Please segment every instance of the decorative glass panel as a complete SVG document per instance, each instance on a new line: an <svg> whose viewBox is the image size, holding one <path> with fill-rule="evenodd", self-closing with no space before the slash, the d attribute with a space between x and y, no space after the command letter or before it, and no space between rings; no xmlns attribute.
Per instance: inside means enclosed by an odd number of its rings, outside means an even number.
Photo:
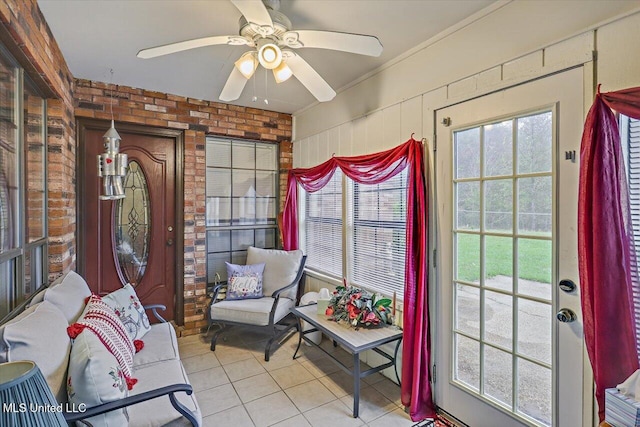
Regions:
<svg viewBox="0 0 640 427"><path fill-rule="evenodd" d="M149 254L150 226L150 210L149 195L146 178L139 165L135 160L131 160L124 181L125 198L117 201L115 218L116 242L116 249L120 272L126 281L133 284L139 283L144 275Z"/></svg>

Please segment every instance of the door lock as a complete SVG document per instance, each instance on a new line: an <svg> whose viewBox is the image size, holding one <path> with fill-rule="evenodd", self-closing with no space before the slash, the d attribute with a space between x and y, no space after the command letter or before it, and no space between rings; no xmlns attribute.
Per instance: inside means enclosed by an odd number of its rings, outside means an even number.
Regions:
<svg viewBox="0 0 640 427"><path fill-rule="evenodd" d="M573 292L576 288L577 287L575 283L571 280L567 279L564 279L559 282L559 288L563 291L567 293L569 293Z"/></svg>
<svg viewBox="0 0 640 427"><path fill-rule="evenodd" d="M569 323L573 322L577 320L577 316L573 310L566 308L561 308L556 315L557 319L561 322L565 323Z"/></svg>
<svg viewBox="0 0 640 427"><path fill-rule="evenodd" d="M173 226L168 226L167 229L170 233L171 232L173 231Z"/></svg>
<svg viewBox="0 0 640 427"><path fill-rule="evenodd" d="M168 247L169 246L172 246L173 244L173 239L169 238L166 243Z"/></svg>

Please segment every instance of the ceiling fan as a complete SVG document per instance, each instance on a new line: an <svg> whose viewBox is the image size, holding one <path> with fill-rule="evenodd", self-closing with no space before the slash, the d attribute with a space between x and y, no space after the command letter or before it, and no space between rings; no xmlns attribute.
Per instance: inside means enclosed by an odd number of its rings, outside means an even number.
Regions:
<svg viewBox="0 0 640 427"><path fill-rule="evenodd" d="M238 46L245 45L254 49L243 54L237 61L219 97L223 101L232 101L239 98L247 82L253 75L259 63L266 69L272 69L276 83L281 83L293 75L321 102L329 101L335 97L336 93L322 77L299 55L293 50L303 48L317 48L341 51L376 57L381 54L383 47L379 40L374 36L328 31L306 30L292 30L290 20L279 11L280 0L230 0L241 12L239 35L213 36L184 41L140 50L136 57L147 59L196 48L217 45L231 45Z"/></svg>

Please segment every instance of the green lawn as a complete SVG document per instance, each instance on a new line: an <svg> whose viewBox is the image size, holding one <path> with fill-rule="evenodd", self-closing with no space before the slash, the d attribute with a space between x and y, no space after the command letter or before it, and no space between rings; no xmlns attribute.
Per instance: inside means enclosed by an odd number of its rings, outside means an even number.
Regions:
<svg viewBox="0 0 640 427"><path fill-rule="evenodd" d="M518 244L518 277L524 279L545 283L551 283L552 253L552 242L548 240L526 239L521 238L516 240ZM513 240L507 237L485 236L485 271L488 278L499 275L514 276L513 267ZM461 233L457 233L457 249L458 279L473 282L478 282L480 277L480 236Z"/></svg>

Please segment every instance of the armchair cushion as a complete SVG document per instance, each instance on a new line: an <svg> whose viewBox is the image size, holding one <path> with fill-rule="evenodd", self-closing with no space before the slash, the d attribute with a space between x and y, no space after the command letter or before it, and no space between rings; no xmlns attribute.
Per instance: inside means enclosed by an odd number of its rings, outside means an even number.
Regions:
<svg viewBox="0 0 640 427"><path fill-rule="evenodd" d="M275 291L292 283L296 277L302 260L303 254L301 250L288 251L271 249L265 249L249 247L247 255L247 264L252 264L265 263L263 278L263 294L270 297ZM295 286L281 295L295 301L297 290Z"/></svg>
<svg viewBox="0 0 640 427"><path fill-rule="evenodd" d="M259 299L250 299L230 301L226 300L211 305L211 317L212 321L224 321L261 326L265 326L269 325L269 316L274 303L274 298L268 297L264 297ZM288 314L290 309L294 306L294 301L288 298L281 297L278 302L275 312L274 319L274 323L276 323Z"/></svg>
<svg viewBox="0 0 640 427"><path fill-rule="evenodd" d="M144 348L134 355L134 372L143 365L151 364L168 360L179 360L178 342L174 328L169 322L164 323L159 323L152 325L149 332L145 335Z"/></svg>
<svg viewBox="0 0 640 427"><path fill-rule="evenodd" d="M228 278L228 283L226 297L227 300L234 300L260 298L263 296L263 272L265 267L265 263L256 264L238 265L225 262L227 268Z"/></svg>

